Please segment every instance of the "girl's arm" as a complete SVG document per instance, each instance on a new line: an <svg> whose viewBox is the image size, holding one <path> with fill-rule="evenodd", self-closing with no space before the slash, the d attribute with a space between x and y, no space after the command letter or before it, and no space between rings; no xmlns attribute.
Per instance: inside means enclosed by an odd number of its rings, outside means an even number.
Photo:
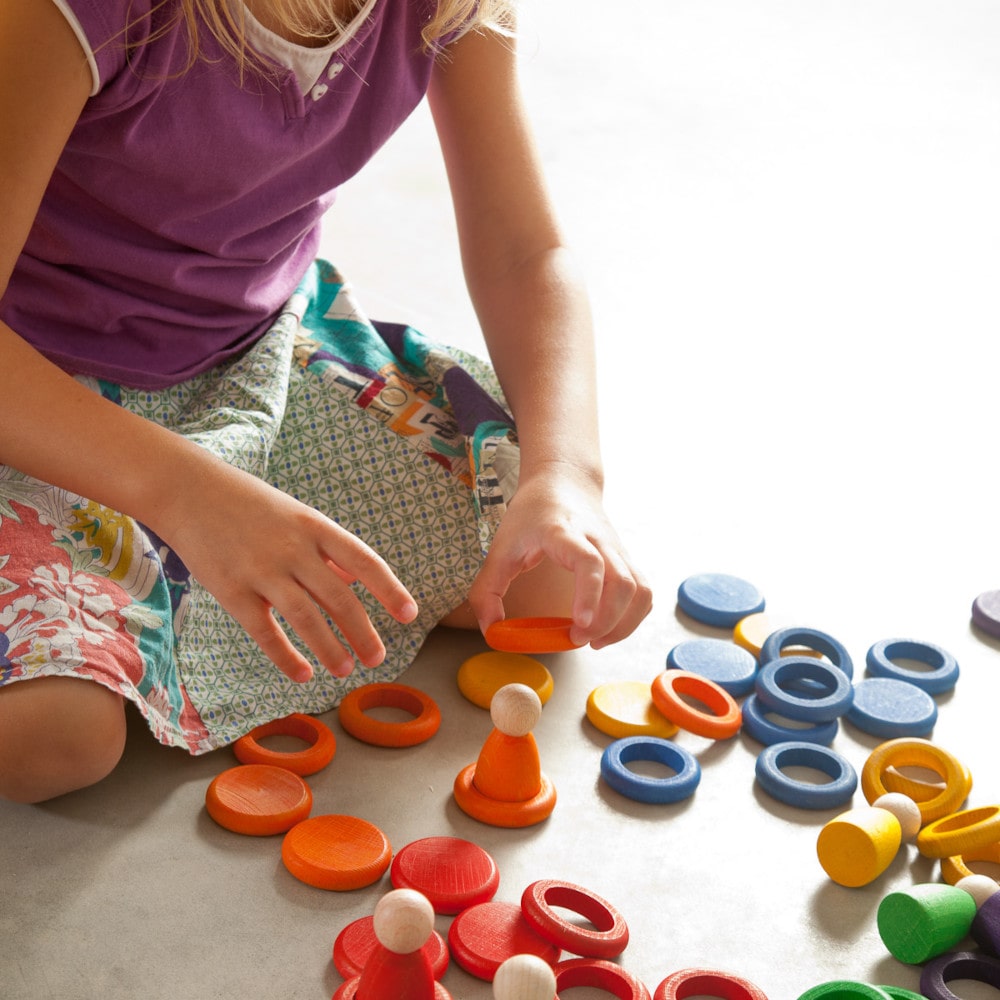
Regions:
<svg viewBox="0 0 1000 1000"><path fill-rule="evenodd" d="M277 610L332 673L347 673L354 662L326 624L321 608L336 621L361 662L375 666L384 656L384 647L349 585L358 579L402 622L417 614L411 597L380 558L354 536L307 507L217 459L199 447L108 402L52 365L11 329L0 322L0 462L128 514L151 527L175 549L195 578L218 598L282 671L295 680L307 680L313 669L294 648L271 613ZM2 297L60 153L87 100L91 80L81 47L55 5L45 0L4 0L0 5L0 293Z"/></svg>
<svg viewBox="0 0 1000 1000"><path fill-rule="evenodd" d="M546 558L573 574L573 640L599 647L630 634L651 608L650 589L631 565L602 509L603 470L599 451L593 340L588 302L554 216L520 98L513 43L494 33L469 33L451 46L435 67L429 97L446 164L454 205L466 279L491 357L517 425L521 456L520 484L469 598L482 626L503 617L503 596L516 577Z"/></svg>

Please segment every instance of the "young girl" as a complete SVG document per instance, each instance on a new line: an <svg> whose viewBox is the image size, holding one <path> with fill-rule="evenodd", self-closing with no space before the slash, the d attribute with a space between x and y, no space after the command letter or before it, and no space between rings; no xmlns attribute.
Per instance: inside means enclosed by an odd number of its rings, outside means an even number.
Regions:
<svg viewBox="0 0 1000 1000"><path fill-rule="evenodd" d="M509 0L6 0L0 7L0 721L0 796L34 802L97 782L118 763L124 743L124 698L137 704L160 741L199 753L227 744L261 722L295 711L328 711L352 685L397 677L437 624L484 628L505 615L570 614L574 641L598 648L628 636L650 610L651 598L602 511L589 314L545 192L518 95ZM451 186L466 276L493 365L442 349L407 327L369 322L336 269L315 261L318 227L338 187L362 166L427 94Z"/></svg>

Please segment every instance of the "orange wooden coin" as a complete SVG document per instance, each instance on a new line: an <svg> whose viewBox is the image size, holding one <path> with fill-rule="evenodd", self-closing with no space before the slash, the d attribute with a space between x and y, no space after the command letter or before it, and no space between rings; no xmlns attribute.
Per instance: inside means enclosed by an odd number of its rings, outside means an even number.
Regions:
<svg viewBox="0 0 1000 1000"><path fill-rule="evenodd" d="M664 716L676 725L690 732L712 739L724 739L734 736L740 728L742 719L740 707L730 694L719 685L705 677L686 671L670 669L661 674L652 682L651 691L654 704ZM684 700L683 695L687 695L704 704L709 711L702 711L693 707Z"/></svg>
<svg viewBox="0 0 1000 1000"><path fill-rule="evenodd" d="M336 740L332 730L314 717L298 713L259 726L233 744L234 754L242 764L268 764L284 768L303 776L315 773L330 763L336 752ZM291 736L305 741L310 746L300 751L282 751L272 750L262 745L259 741L269 736Z"/></svg>
<svg viewBox="0 0 1000 1000"><path fill-rule="evenodd" d="M494 623L487 628L484 634L485 641L493 649L505 652L528 653L554 653L579 648L578 644L572 642L569 635L574 620L564 617L523 617L505 619Z"/></svg>
<svg viewBox="0 0 1000 1000"><path fill-rule="evenodd" d="M354 690L344 697L339 707L338 717L345 730L357 739L376 746L397 748L413 746L430 739L440 728L441 715L437 704L427 695L418 689L398 683L370 683ZM405 721L390 721L377 718L367 713L376 708L398 708L414 717Z"/></svg>
<svg viewBox="0 0 1000 1000"><path fill-rule="evenodd" d="M206 792L206 810L216 823L236 833L255 836L269 836L285 832L308 817L312 807L312 795L308 785L300 776L289 770L269 765L251 765L232 767L218 775L211 783Z"/></svg>
<svg viewBox="0 0 1000 1000"><path fill-rule="evenodd" d="M365 887L377 881L389 867L392 854L390 843L381 830L365 820L345 815L323 815L302 821L287 833L282 844L282 860L291 874L309 885L330 890L349 890Z"/></svg>

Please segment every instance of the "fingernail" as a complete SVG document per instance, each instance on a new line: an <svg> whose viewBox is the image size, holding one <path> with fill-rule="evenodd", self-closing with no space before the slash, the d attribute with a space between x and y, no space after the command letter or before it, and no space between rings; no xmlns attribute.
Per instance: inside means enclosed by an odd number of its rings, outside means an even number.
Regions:
<svg viewBox="0 0 1000 1000"><path fill-rule="evenodd" d="M410 623L416 618L419 612L418 606L415 602L411 601L404 604L400 610L400 620L404 623Z"/></svg>

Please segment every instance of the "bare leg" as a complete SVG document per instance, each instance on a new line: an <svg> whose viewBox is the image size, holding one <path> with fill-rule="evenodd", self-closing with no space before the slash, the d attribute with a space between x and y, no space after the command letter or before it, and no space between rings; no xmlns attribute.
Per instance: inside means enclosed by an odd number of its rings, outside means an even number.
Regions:
<svg viewBox="0 0 1000 1000"><path fill-rule="evenodd" d="M111 773L124 751L126 728L123 699L117 694L94 682L67 677L46 677L12 683L0 688L0 797L19 802L39 802L95 783Z"/></svg>

